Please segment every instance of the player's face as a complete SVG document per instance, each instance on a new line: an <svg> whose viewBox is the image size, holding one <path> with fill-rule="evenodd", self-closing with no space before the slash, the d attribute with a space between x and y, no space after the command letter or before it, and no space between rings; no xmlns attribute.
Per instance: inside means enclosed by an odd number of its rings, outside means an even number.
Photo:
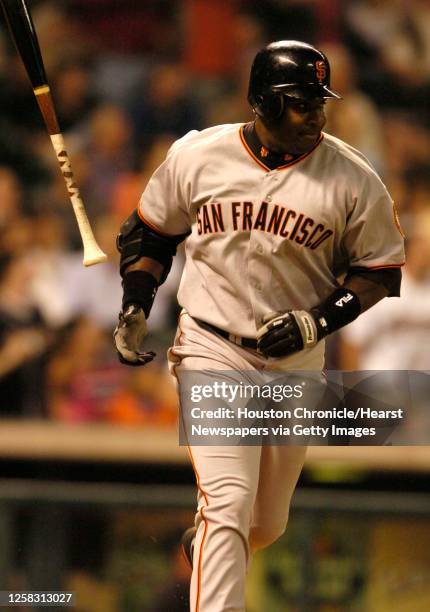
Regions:
<svg viewBox="0 0 430 612"><path fill-rule="evenodd" d="M286 109L279 124L277 126L277 135L279 140L283 145L285 150L292 154L297 155L303 154L312 149L316 143L320 136L321 131L326 121L324 109L325 100L322 97L309 101L286 99Z"/></svg>

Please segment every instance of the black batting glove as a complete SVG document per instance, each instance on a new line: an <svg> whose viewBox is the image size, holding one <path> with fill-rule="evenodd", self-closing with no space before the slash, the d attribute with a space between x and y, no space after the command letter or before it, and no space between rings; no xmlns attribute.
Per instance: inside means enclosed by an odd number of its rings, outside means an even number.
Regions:
<svg viewBox="0 0 430 612"><path fill-rule="evenodd" d="M257 333L257 350L267 357L279 358L291 355L304 349L310 348L316 345L319 340L326 335L312 313L301 310L291 310L284 313L270 313L263 318L263 324Z"/></svg>
<svg viewBox="0 0 430 612"><path fill-rule="evenodd" d="M129 304L119 313L119 321L113 335L118 357L121 363L131 366L142 366L153 360L156 355L153 351L143 352L140 349L142 343L147 334L147 329L146 318L143 309L136 304Z"/></svg>

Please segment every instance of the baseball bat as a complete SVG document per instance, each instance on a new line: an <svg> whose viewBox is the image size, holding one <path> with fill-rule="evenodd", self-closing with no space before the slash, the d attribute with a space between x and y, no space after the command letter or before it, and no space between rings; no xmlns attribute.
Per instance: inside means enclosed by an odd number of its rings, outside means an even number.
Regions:
<svg viewBox="0 0 430 612"><path fill-rule="evenodd" d="M64 139L59 127L57 116L46 74L37 36L29 10L24 0L0 0L11 35L28 75L55 152L67 189L73 208L82 240L84 252L83 265L88 266L106 261L107 257L96 242L83 202L73 176L71 165L65 146Z"/></svg>

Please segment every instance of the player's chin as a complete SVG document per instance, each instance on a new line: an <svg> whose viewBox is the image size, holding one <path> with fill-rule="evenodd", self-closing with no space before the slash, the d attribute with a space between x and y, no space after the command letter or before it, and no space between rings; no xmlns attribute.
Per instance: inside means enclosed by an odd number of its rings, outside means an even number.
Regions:
<svg viewBox="0 0 430 612"><path fill-rule="evenodd" d="M313 149L317 143L320 137L321 132L316 132L314 133L306 133L298 135L295 142L295 153L300 155L305 153Z"/></svg>

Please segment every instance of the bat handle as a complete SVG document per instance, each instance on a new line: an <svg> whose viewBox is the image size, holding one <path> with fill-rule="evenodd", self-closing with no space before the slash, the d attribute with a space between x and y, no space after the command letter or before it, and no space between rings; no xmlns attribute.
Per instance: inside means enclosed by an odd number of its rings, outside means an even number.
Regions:
<svg viewBox="0 0 430 612"><path fill-rule="evenodd" d="M107 260L107 256L101 249L97 243L93 234L87 214L77 186L74 180L73 173L68 155L66 151L64 139L59 127L55 110L50 91L50 85L46 84L33 89L46 126L61 170L63 175L81 235L84 252L83 265L88 266L103 262Z"/></svg>
<svg viewBox="0 0 430 612"><path fill-rule="evenodd" d="M66 185L76 218L81 236L84 250L84 255L83 262L84 266L89 266L106 261L108 256L100 249L95 238L82 200L77 186L74 179L69 158L66 151L65 146L64 139L61 133L50 134L51 141L57 157Z"/></svg>

